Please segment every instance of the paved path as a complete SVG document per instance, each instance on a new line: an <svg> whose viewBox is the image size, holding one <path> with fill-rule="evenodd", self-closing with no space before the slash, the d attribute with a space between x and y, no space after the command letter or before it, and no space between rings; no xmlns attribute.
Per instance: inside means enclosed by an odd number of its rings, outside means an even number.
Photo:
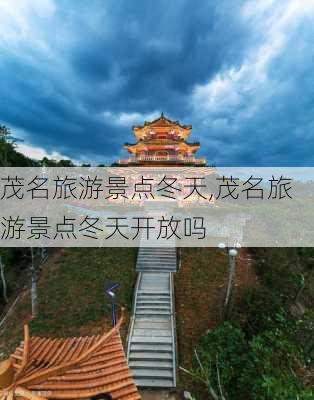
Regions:
<svg viewBox="0 0 314 400"><path fill-rule="evenodd" d="M139 248L137 263L138 278L135 291L133 315L128 343L128 360L137 385L141 387L166 388L176 387L176 350L173 289L173 274L176 270L177 260L175 248Z"/></svg>

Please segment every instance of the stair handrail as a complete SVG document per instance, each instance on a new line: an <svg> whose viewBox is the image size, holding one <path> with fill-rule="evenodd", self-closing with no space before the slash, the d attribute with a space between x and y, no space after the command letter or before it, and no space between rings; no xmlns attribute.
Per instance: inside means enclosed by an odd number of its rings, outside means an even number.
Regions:
<svg viewBox="0 0 314 400"><path fill-rule="evenodd" d="M171 325L172 341L172 345L173 351L172 352L173 358L172 356L172 361L173 379L174 387L176 387L177 366L177 362L176 357L177 352L175 324L175 313L174 300L173 293L174 289L173 278L173 273L169 271L170 279L170 291L171 311L171 316L170 314L171 320Z"/></svg>
<svg viewBox="0 0 314 400"><path fill-rule="evenodd" d="M135 291L133 300L132 311L131 322L129 328L127 339L127 358L129 361L130 348L131 344L131 340L133 333L135 317L136 317L136 307L138 295L139 286L141 281L142 274L140 271L137 276L137 279L135 287Z"/></svg>

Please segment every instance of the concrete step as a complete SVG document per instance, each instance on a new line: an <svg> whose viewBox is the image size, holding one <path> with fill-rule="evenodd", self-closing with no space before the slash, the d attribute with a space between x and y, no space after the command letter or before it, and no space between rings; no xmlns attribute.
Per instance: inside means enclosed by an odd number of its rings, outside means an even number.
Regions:
<svg viewBox="0 0 314 400"><path fill-rule="evenodd" d="M164 272L158 273L150 272L152 273L144 273L143 275L140 283L142 284L146 283L155 282L168 283L169 281L169 277L164 275L168 275L168 273L162 273Z"/></svg>
<svg viewBox="0 0 314 400"><path fill-rule="evenodd" d="M133 376L136 378L170 378L170 380L173 376L173 374L171 370L158 370L142 369L134 368L133 370L132 368Z"/></svg>
<svg viewBox="0 0 314 400"><path fill-rule="evenodd" d="M143 255L139 255L137 259L137 263L138 263L142 261L162 262L176 262L176 257L168 256L155 256Z"/></svg>
<svg viewBox="0 0 314 400"><path fill-rule="evenodd" d="M174 379L152 379L136 378L135 381L136 385L140 387L146 387L165 388L170 388L174 387L173 380Z"/></svg>
<svg viewBox="0 0 314 400"><path fill-rule="evenodd" d="M140 252L143 251L160 252L176 252L176 249L172 247L141 247L139 250Z"/></svg>
<svg viewBox="0 0 314 400"><path fill-rule="evenodd" d="M139 267L135 270L138 272L171 272L169 273L177 272L175 268L171 267L159 267L154 266L150 267Z"/></svg>
<svg viewBox="0 0 314 400"><path fill-rule="evenodd" d="M168 285L169 283L169 278L167 278L162 275L166 275L169 273L165 272L156 273L154 272L149 272L147 273L143 273L144 277L143 275L141 282L140 283L141 286L145 284L150 284L156 282L160 283L161 284Z"/></svg>
<svg viewBox="0 0 314 400"><path fill-rule="evenodd" d="M146 267L150 265L160 266L167 265L172 267L177 265L178 264L172 261L168 261L150 260L139 260L136 265L137 267L144 266Z"/></svg>
<svg viewBox="0 0 314 400"><path fill-rule="evenodd" d="M139 253L137 257L137 261L140 259L144 259L161 260L177 260L177 258L176 254L159 254L143 253Z"/></svg>
<svg viewBox="0 0 314 400"><path fill-rule="evenodd" d="M143 280L140 284L140 289L144 287L148 291L156 290L162 291L169 292L169 281L160 280L157 278L151 278L151 280L146 280L148 279Z"/></svg>
<svg viewBox="0 0 314 400"><path fill-rule="evenodd" d="M164 252L152 252L148 251L144 252L140 251L142 252L138 252L138 256L144 256L161 257L170 257L177 258L177 256L176 252L170 252L172 251Z"/></svg>
<svg viewBox="0 0 314 400"><path fill-rule="evenodd" d="M161 370L172 370L172 362L167 360L157 360L159 361L153 360L155 361L130 361L129 363L129 367L133 369L143 369L156 370L154 369Z"/></svg>
<svg viewBox="0 0 314 400"><path fill-rule="evenodd" d="M147 257L141 257L137 259L137 265L144 262L145 263L176 263L176 259L174 258L163 258L155 257L157 258Z"/></svg>
<svg viewBox="0 0 314 400"><path fill-rule="evenodd" d="M168 278L167 273L161 272L151 272L149 273L143 273L142 276L141 282L148 282L152 280L156 281L157 280L164 282L170 281L169 280L169 276Z"/></svg>
<svg viewBox="0 0 314 400"><path fill-rule="evenodd" d="M144 271L151 272L176 272L176 264L171 265L169 264L161 264L149 263L147 264L139 264L136 269L137 271L141 271L146 272Z"/></svg>
<svg viewBox="0 0 314 400"><path fill-rule="evenodd" d="M163 260L177 260L177 258L176 254L169 254L171 253L164 254L166 253L161 254L155 253L156 254L148 253L138 253L137 260L142 259L140 258L144 259Z"/></svg>
<svg viewBox="0 0 314 400"><path fill-rule="evenodd" d="M162 301L162 299L167 300L169 297L170 299L170 292L168 291L161 292L155 291L150 291L152 290L148 291L142 292L144 291L137 292L137 298L146 299L146 298L155 299L159 299L159 297Z"/></svg>
<svg viewBox="0 0 314 400"><path fill-rule="evenodd" d="M152 344L145 344L141 343L139 344L131 344L130 349L131 353L133 350L134 352L138 351L142 351L162 353L171 353L172 351L172 345L168 344L160 344L156 345Z"/></svg>
<svg viewBox="0 0 314 400"><path fill-rule="evenodd" d="M143 312L147 314L150 313L154 314L153 315L157 312L157 313L161 312L162 313L171 313L171 308L170 306L166 307L154 307L156 308L150 307L139 307L137 306L135 310L136 314Z"/></svg>
<svg viewBox="0 0 314 400"><path fill-rule="evenodd" d="M131 344L140 344L138 343L147 344L152 344L156 345L163 344L171 344L172 346L172 342L171 338L167 337L145 337L141 336L139 337L134 335L131 339Z"/></svg>
<svg viewBox="0 0 314 400"><path fill-rule="evenodd" d="M147 288L154 285L161 286L165 289L168 290L169 290L169 281L158 277L154 277L154 276L150 278L145 277L140 283L140 289L144 286ZM144 274L152 274L153 276L153 272L144 272ZM169 272L161 272L161 274L166 274Z"/></svg>
<svg viewBox="0 0 314 400"><path fill-rule="evenodd" d="M169 253L176 254L176 249L171 247L157 248L159 247L143 247L139 249L139 253L148 253L146 252L155 253Z"/></svg>
<svg viewBox="0 0 314 400"><path fill-rule="evenodd" d="M137 299L137 305L166 305L171 304L170 299L157 298L153 297L148 297L142 297Z"/></svg>
<svg viewBox="0 0 314 400"><path fill-rule="evenodd" d="M156 315L141 315L137 314L136 316L136 320L139 321L157 322L171 322L172 316L172 314Z"/></svg>
<svg viewBox="0 0 314 400"><path fill-rule="evenodd" d="M150 275L148 274L143 274L142 277L142 281L153 279L159 279L164 281L168 281L169 279L169 278L166 273L151 273Z"/></svg>
<svg viewBox="0 0 314 400"><path fill-rule="evenodd" d="M154 352L135 352L131 351L129 355L129 359L130 361L135 360L141 360L145 361L149 360L153 361L160 360L172 360L172 354L170 353L163 353L157 354Z"/></svg>
<svg viewBox="0 0 314 400"><path fill-rule="evenodd" d="M137 268L144 267L150 267L148 266L155 267L167 267L176 268L176 263L168 261L166 262L151 261L145 260L146 261L141 261L137 263Z"/></svg>
<svg viewBox="0 0 314 400"><path fill-rule="evenodd" d="M154 321L153 319L149 321L145 320L134 321L134 328L138 328L143 329L147 328L155 330L156 329L171 329L171 325L170 321Z"/></svg>
<svg viewBox="0 0 314 400"><path fill-rule="evenodd" d="M142 318L135 321L134 322L134 328L146 329L147 328L154 330L161 329L168 329L170 330L172 326L170 316L166 316L166 320L164 316L161 317L161 318L153 316L150 318Z"/></svg>
<svg viewBox="0 0 314 400"><path fill-rule="evenodd" d="M150 310L148 309L155 310L167 310L171 308L171 306L168 302L168 304L156 304L152 305L138 304L137 302L136 309L141 310Z"/></svg>
<svg viewBox="0 0 314 400"><path fill-rule="evenodd" d="M150 264L146 265L140 264L142 265L138 265L136 269L137 272L149 272L147 273L159 272L161 273L176 272L176 266L166 265L162 265Z"/></svg>
<svg viewBox="0 0 314 400"><path fill-rule="evenodd" d="M153 307L158 306L167 307L171 307L171 303L169 301L165 301L147 300L141 300L137 302L137 307L148 307L152 306Z"/></svg>
<svg viewBox="0 0 314 400"><path fill-rule="evenodd" d="M139 252L155 252L159 253L166 252L171 252L176 253L176 249L171 247L164 247L160 248L156 247L141 247L143 248L139 248Z"/></svg>
<svg viewBox="0 0 314 400"><path fill-rule="evenodd" d="M170 295L169 291L155 291L144 289L142 290L138 290L138 296L142 296L140 295L147 296L158 296L169 297Z"/></svg>
<svg viewBox="0 0 314 400"><path fill-rule="evenodd" d="M150 263L148 262L155 263L176 263L176 259L174 258L162 258L158 257L158 258L153 257L155 258L151 257L141 257L137 259L137 265L144 262L145 263Z"/></svg>
<svg viewBox="0 0 314 400"><path fill-rule="evenodd" d="M141 281L140 284L141 287L145 285L148 286L150 286L156 284L159 286L163 285L165 288L169 289L169 280L161 277L156 276L148 277L145 276ZM149 275L149 274L153 275L154 273L152 272L150 273L144 273L145 275ZM163 272L159 274L167 274L167 272Z"/></svg>
<svg viewBox="0 0 314 400"><path fill-rule="evenodd" d="M149 272L160 272L158 271L163 272L165 269L166 271L164 272L168 272L167 270L169 269L175 271L176 271L176 264L172 264L160 263L161 264L155 263L151 263L143 264L145 263L141 263L139 264L138 264L136 269L139 270L146 270Z"/></svg>
<svg viewBox="0 0 314 400"><path fill-rule="evenodd" d="M176 262L176 257L168 256L156 256L140 255L137 259L137 263L142 262L140 261L148 262L152 261L153 262L161 262L159 263L166 262Z"/></svg>
<svg viewBox="0 0 314 400"><path fill-rule="evenodd" d="M156 310L152 311L138 310L140 311L136 311L136 315L143 316L147 316L151 315L155 316L170 315L171 315L171 313L170 311L166 311Z"/></svg>
<svg viewBox="0 0 314 400"><path fill-rule="evenodd" d="M158 296L159 297L152 295L154 296L137 296L137 303L143 303L152 302L158 304L169 304L171 300L170 301L170 297L166 297Z"/></svg>
<svg viewBox="0 0 314 400"><path fill-rule="evenodd" d="M136 311L146 311L151 310L152 312L157 311L171 311L171 304L164 304L160 305L152 304L154 305L146 304L137 304L136 309Z"/></svg>
<svg viewBox="0 0 314 400"><path fill-rule="evenodd" d="M157 257L151 257L145 256L147 257L141 256L137 258L137 264L139 264L141 262L147 262L164 263L176 263L176 258L174 257L165 258Z"/></svg>
<svg viewBox="0 0 314 400"><path fill-rule="evenodd" d="M133 331L134 335L138 336L153 337L172 337L172 331L168 329L161 329L157 331L153 330L139 328L135 328Z"/></svg>
<svg viewBox="0 0 314 400"><path fill-rule="evenodd" d="M155 293L160 292L162 288L155 286L151 286L153 287L146 287L146 289L151 291L151 293Z"/></svg>
<svg viewBox="0 0 314 400"><path fill-rule="evenodd" d="M170 304L170 298L165 298L167 299L161 298L156 298L153 296L148 296L144 297L138 297L137 300L137 304L141 304L145 305L149 304L156 305L161 305Z"/></svg>
<svg viewBox="0 0 314 400"><path fill-rule="evenodd" d="M143 297L147 297L164 298L169 298L170 296L170 295L169 291L153 291L143 290L139 290L137 294L139 298L139 296Z"/></svg>

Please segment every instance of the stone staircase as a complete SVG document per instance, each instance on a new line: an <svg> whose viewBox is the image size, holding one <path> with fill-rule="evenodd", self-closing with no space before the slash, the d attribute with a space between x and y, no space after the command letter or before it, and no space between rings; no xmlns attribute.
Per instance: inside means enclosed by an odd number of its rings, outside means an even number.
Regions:
<svg viewBox="0 0 314 400"><path fill-rule="evenodd" d="M128 343L128 361L137 385L141 387L159 387L170 388L176 386L176 347L174 313L173 282L173 274L176 270L176 248L140 248L138 255L137 266L138 276L135 293L133 314Z"/></svg>
<svg viewBox="0 0 314 400"><path fill-rule="evenodd" d="M176 249L175 247L155 248L156 247L149 248L141 247L139 250L136 268L138 272L160 271L158 272L176 272L177 268Z"/></svg>

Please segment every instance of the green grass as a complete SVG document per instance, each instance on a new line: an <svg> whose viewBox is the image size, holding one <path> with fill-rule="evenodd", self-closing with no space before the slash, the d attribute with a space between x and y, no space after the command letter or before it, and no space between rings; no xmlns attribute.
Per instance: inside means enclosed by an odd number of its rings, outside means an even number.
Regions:
<svg viewBox="0 0 314 400"><path fill-rule="evenodd" d="M79 336L99 333L104 329L111 328L111 309L109 301L105 293L105 288L117 281L121 286L116 290L118 305L126 307L126 321L121 335L125 336L132 303L133 290L136 278L135 267L137 248L69 248L64 250L63 254L50 261L45 265L38 283L39 305L39 316L30 323L31 335L64 337L69 336ZM26 294L15 310L5 330L0 336L2 350L11 349L21 338L23 324L30 312L30 301L29 294Z"/></svg>
<svg viewBox="0 0 314 400"><path fill-rule="evenodd" d="M188 369L192 367L194 358L194 349L198 343L202 335L208 330L216 326L220 320L220 312L227 270L228 261L225 255L215 249L203 248L184 248L182 251L182 262L181 269L175 277L176 315L178 347L179 353L178 365ZM179 370L178 385L181 389L187 389L197 393L204 394L199 387L199 383L195 383L191 377Z"/></svg>

